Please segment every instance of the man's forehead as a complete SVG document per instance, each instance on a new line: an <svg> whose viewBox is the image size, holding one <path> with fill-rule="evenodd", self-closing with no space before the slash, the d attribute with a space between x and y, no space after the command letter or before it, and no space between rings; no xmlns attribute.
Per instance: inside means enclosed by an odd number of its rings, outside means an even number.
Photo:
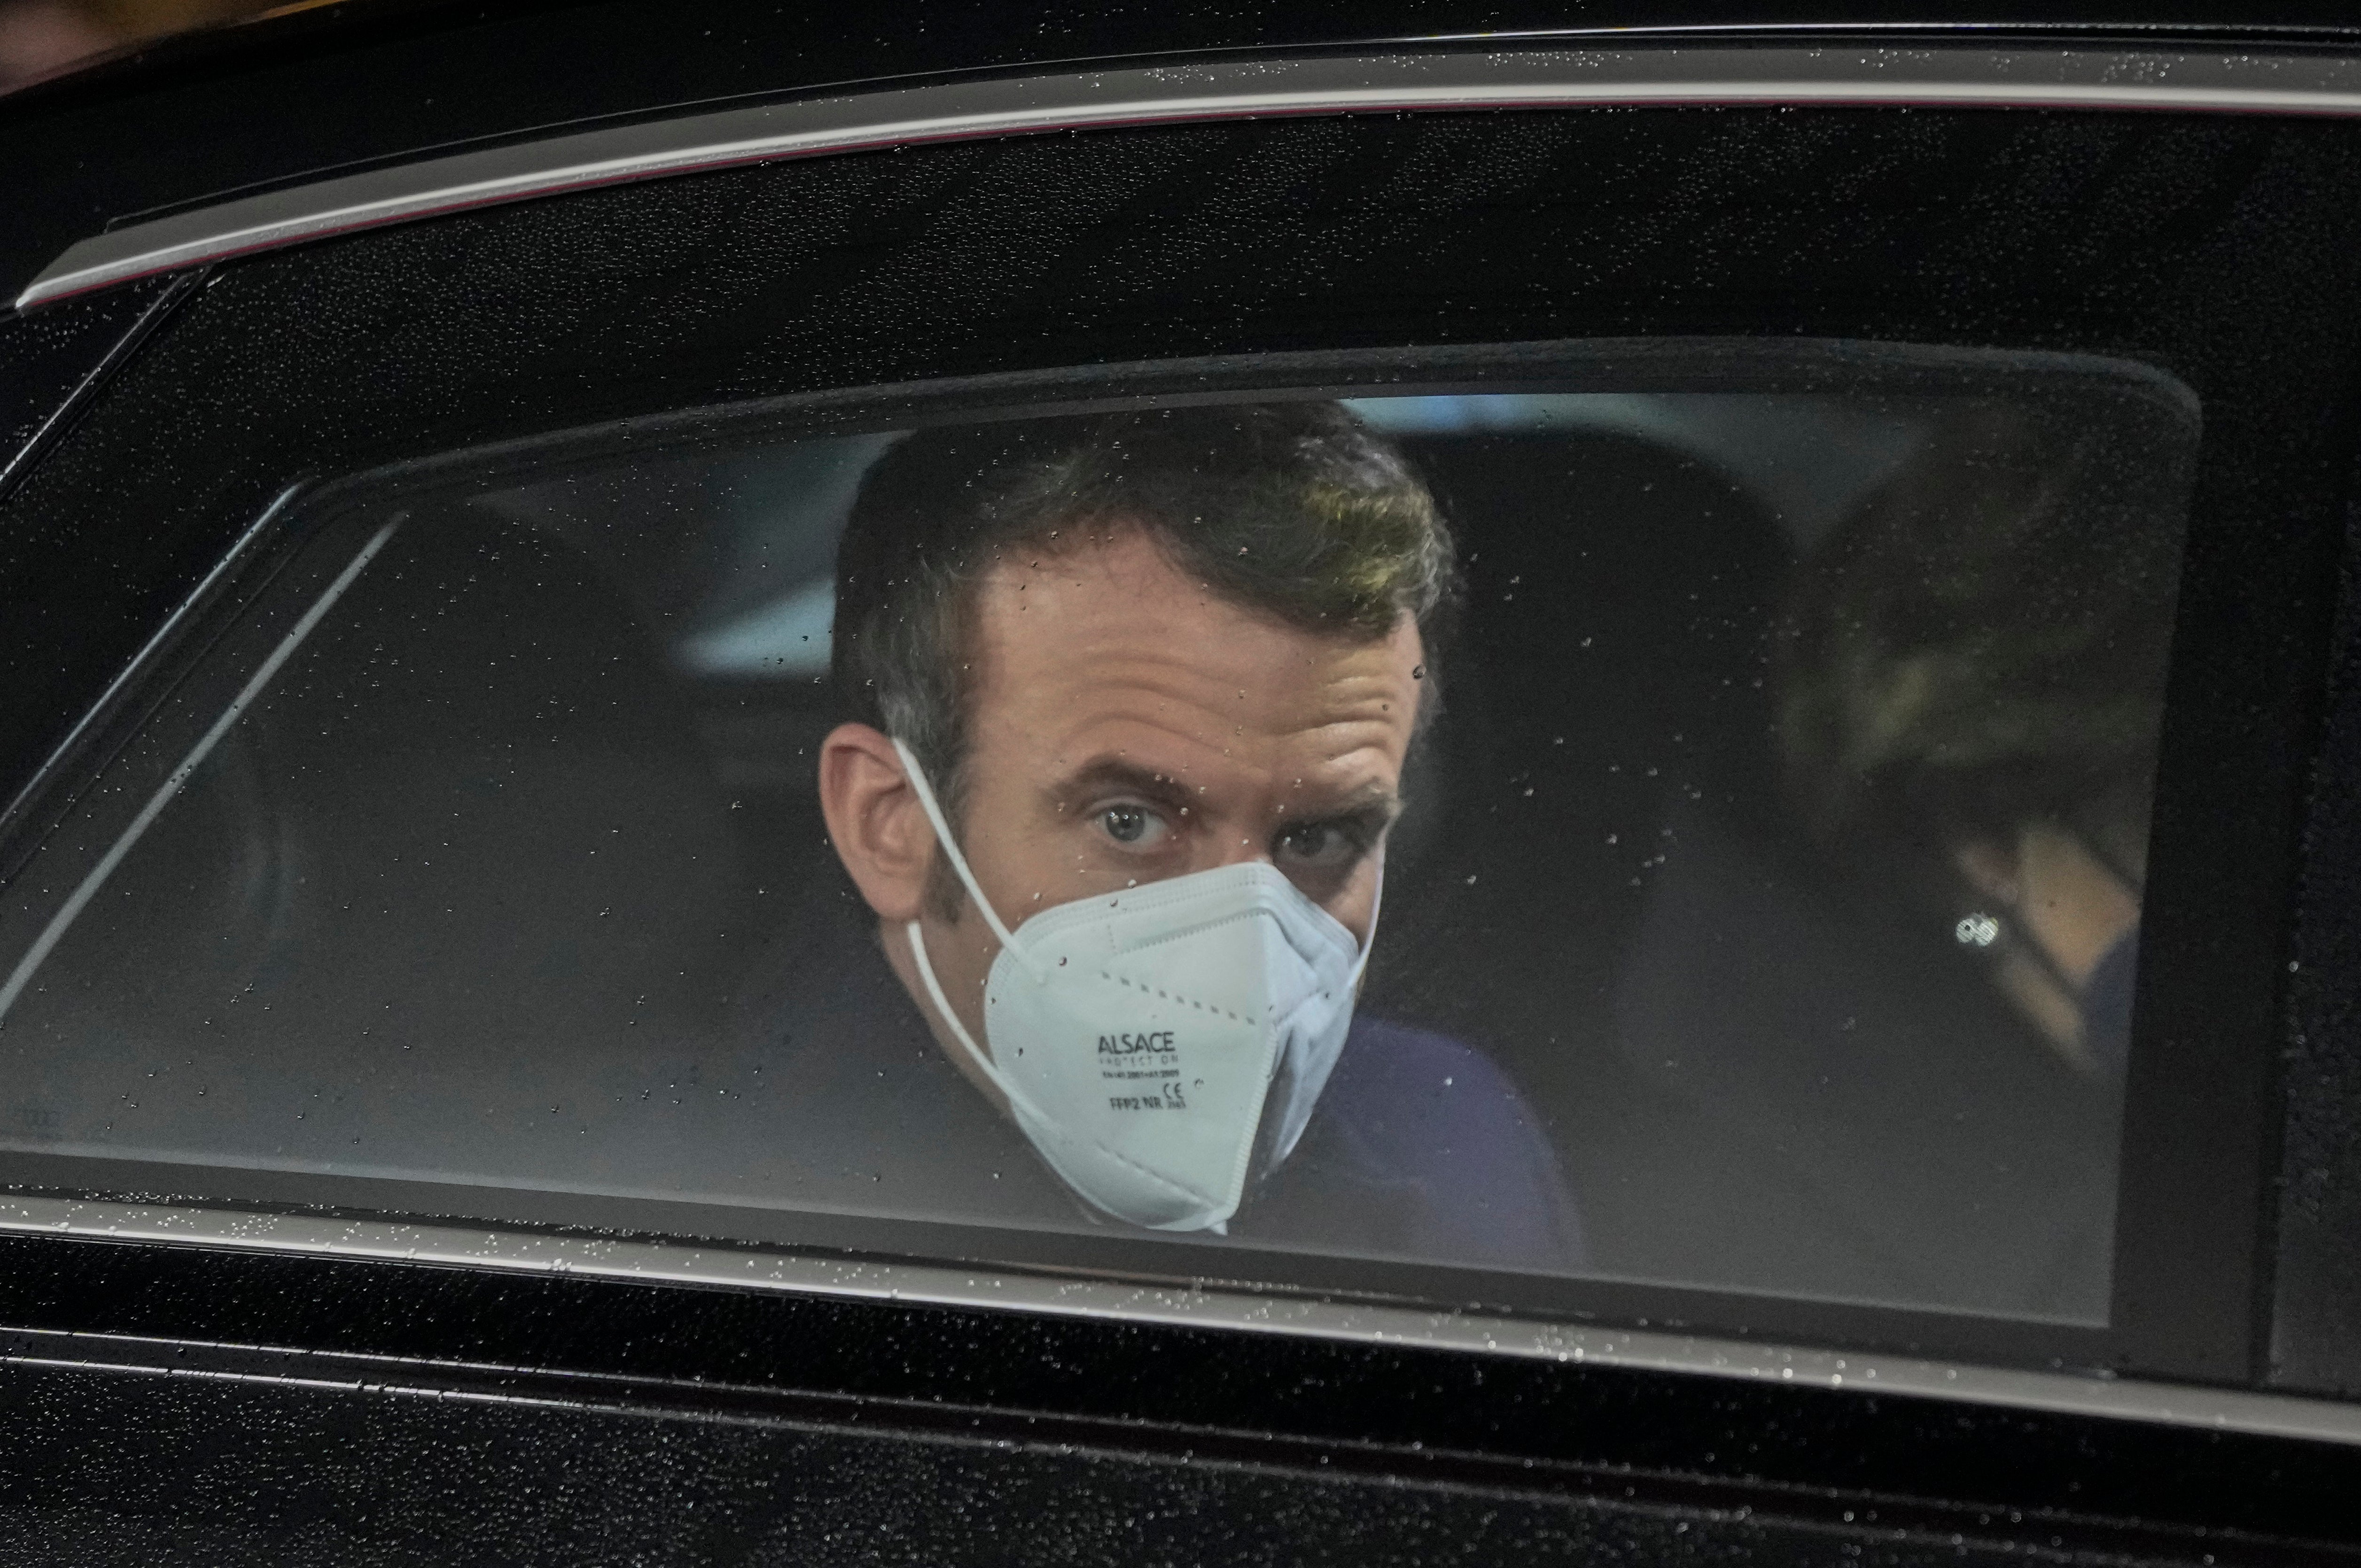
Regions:
<svg viewBox="0 0 2361 1568"><path fill-rule="evenodd" d="M1374 638L1344 629L1334 634L1299 625L1235 598L1176 564L1147 528L1107 524L1049 540L1039 549L1005 552L979 580L976 607L977 652L1046 666L1027 672L1037 675L1061 667L1082 679L1104 673L1103 662L1129 656L1195 668L1210 677L1234 671L1285 679L1292 674L1371 674L1419 657L1416 630L1406 616L1390 635Z"/></svg>
<svg viewBox="0 0 2361 1568"><path fill-rule="evenodd" d="M1044 783L1053 792L1079 802L1080 798L1113 790L1182 807L1227 784L1248 784L1272 792L1282 811L1290 799L1299 799L1326 810L1368 806L1389 809L1398 799L1393 776L1384 756L1371 752L1335 759L1338 766L1323 766L1296 759L1274 769L1269 754L1217 753L1191 758L1185 751L1159 749L1151 740L1138 747L1107 748L1070 760L1070 765Z"/></svg>
<svg viewBox="0 0 2361 1568"><path fill-rule="evenodd" d="M1188 793L1247 790L1278 797L1334 802L1365 786L1389 795L1408 749L1418 704L1416 629L1406 620L1387 639L1318 634L1232 602L1180 570L1140 531L1104 532L1057 552L1005 557L982 585L970 661L970 718L976 739L1046 788L1068 794L1090 768L1117 764L1167 776Z"/></svg>

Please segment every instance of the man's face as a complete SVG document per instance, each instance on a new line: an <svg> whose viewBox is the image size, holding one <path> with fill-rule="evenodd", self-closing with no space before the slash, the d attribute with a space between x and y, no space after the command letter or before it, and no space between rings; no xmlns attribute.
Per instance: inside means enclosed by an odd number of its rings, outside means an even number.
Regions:
<svg viewBox="0 0 2361 1568"><path fill-rule="evenodd" d="M1267 861L1365 942L1371 926L1383 836L1399 809L1398 787L1419 704L1422 646L1407 620L1383 641L1328 638L1297 630L1224 601L1172 565L1144 530L1121 527L1062 554L1016 556L982 579L972 627L970 745L958 833L977 881L1012 930L1037 913L1080 898L1246 861ZM983 990L999 942L963 897L957 919L945 922L934 898L917 902L928 955L962 1022L983 1041ZM845 857L886 923L889 955L910 980L899 936L899 893L881 898L851 851Z"/></svg>

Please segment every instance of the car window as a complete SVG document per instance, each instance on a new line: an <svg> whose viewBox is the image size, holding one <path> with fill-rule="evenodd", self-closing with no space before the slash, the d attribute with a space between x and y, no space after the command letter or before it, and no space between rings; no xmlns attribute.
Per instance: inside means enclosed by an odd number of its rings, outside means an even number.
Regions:
<svg viewBox="0 0 2361 1568"><path fill-rule="evenodd" d="M437 1222L465 1263L535 1227L728 1241L716 1278L783 1248L911 1260L983 1302L1088 1275L1091 1312L1140 1280L1297 1292L1289 1332L1354 1333L1351 1303L1403 1299L1639 1328L2238 1384L2261 1372L2283 1066L2287 931L2346 482L2347 212L2348 152L2326 121L2048 112L1722 110L1273 118L794 159L464 213L224 262L117 370L5 499L18 766L0 835L2 1181L15 1190L221 1210L190 1223L236 1229L256 1208ZM1127 519L1378 518L1374 573L1254 533L1114 628L1268 716L1290 691L1246 658L1280 631L1338 701L1382 675L1374 624L1389 602L1418 626L1409 740L1351 747L1349 789L1314 767L1237 831L1239 865L1194 863L1206 823L1161 763L1024 782L1055 747L964 735L967 616L894 598L852 674L836 672L840 565L888 598L958 565L1005 480L1026 515L1074 486ZM1243 1076L1179 1079L1153 1015L1089 1033L1097 1103L1004 1069L989 1016L1078 942L1098 895L1131 900L1095 939L1223 926L1168 948L1228 992L1149 981L1254 1035ZM927 774L942 830L909 785L888 845L919 885L856 872L821 768L847 723L890 783ZM1005 889L1012 786L1097 855ZM1031 726L1093 710L1057 681L1109 661L1033 647ZM1135 494L1115 455L1187 424L1202 452ZM963 500L904 508L951 534L854 527L868 487ZM1359 433L1286 452L1312 404ZM1165 621L1194 605L1235 633L1186 639ZM1046 453L1093 419L1162 421ZM844 539L928 546L860 569ZM1078 1113L1176 1135L1149 1151Z"/></svg>
<svg viewBox="0 0 2361 1568"><path fill-rule="evenodd" d="M1577 343L1435 356L1423 372L1230 365L1180 399L1038 377L1021 399L962 393L652 420L357 476L288 509L280 555L24 876L0 1009L6 1149L428 1184L453 1213L498 1190L695 1207L699 1233L998 1259L1290 1279L1307 1258L1367 1260L1405 1294L1450 1295L1447 1277L1639 1281L2103 1324L2166 667L2200 410L2184 385L2130 359L1817 341L1705 349L1667 339L1644 377Z"/></svg>

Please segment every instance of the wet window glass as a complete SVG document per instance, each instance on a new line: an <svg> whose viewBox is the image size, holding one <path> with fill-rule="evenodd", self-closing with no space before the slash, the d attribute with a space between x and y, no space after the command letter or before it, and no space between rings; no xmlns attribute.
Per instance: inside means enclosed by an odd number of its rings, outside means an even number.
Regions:
<svg viewBox="0 0 2361 1568"><path fill-rule="evenodd" d="M1224 1249L1170 1271L1252 1277L1257 1257L1342 1257L1558 1278L1611 1278L2090 1322L2104 1321L2157 743L2197 407L2177 381L2120 360L1836 345L1641 376L1518 359L1513 376L1246 383L1173 396L861 406L668 421L368 476L291 510L281 538L13 890L0 999L0 1146L144 1169L397 1180L461 1214L491 1191L693 1205L612 1212L635 1227L1088 1266L1109 1244Z"/></svg>

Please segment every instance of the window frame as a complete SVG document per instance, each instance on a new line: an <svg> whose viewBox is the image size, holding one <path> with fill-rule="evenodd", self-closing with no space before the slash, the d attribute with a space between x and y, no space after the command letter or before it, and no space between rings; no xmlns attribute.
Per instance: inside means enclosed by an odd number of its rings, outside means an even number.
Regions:
<svg viewBox="0 0 2361 1568"><path fill-rule="evenodd" d="M2256 1339L2252 1311L2258 1304L2266 1285L2261 1247L2268 1220L2262 1196L2264 1154L2272 1140L2268 1110L2277 1088L2267 1077L2250 1085L2238 1108L2238 1119L2249 1135L2241 1145L2255 1153L2253 1193L2209 1194L2206 1199L2229 1217L2215 1232L2231 1248L2250 1259L2252 1266L2239 1270L2228 1300L2218 1280L2207 1281L2191 1269L2136 1275L2127 1281L2119 1263L2117 1296L2169 1304L2163 1320L2146 1345L2132 1347L2127 1358L2132 1364L2154 1367L2164 1364L2195 1376L2235 1381L2249 1375ZM2288 102L2265 104L2235 98L2232 91L2216 87L2213 96L2163 93L2145 101L2154 106L2184 109L2268 109L2279 112L2353 113L2361 97L2349 104L2332 93L2298 92ZM186 614L178 614L162 629L150 658L160 663L185 658L189 642L177 630L207 619L215 605L225 602L224 582L242 571L239 562L253 558L232 554L217 561L216 580L190 599ZM2186 1138L2158 1136L2147 1139L2136 1155L2140 1169L2168 1185L2189 1170ZM1879 1336L1877 1343L1914 1347L1926 1346L1988 1359L2000 1353L1993 1343L1973 1338L1948 1341L1927 1335L1919 1324L1900 1324L1890 1337ZM2311 707L2316 693L2292 694L2282 713L2285 732L2303 734L2309 746ZM1986 85L1980 95L1953 100L1961 102L2025 104L2035 98L2005 86ZM2130 56L2092 51L2072 56L2072 70L2093 70L2120 63ZM2190 1044L2187 1059L2202 1062L2228 1048L2217 1039L2200 1039ZM103 745L102 732L121 733L121 716L84 726L89 744ZM60 802L54 789L46 793L33 815L53 817ZM248 535L247 551L262 552L270 530L257 524ZM2354 61L2339 58L2311 57L2339 71L2356 72ZM1998 76L1999 51L1982 51L1976 60ZM1792 85L1779 88L1764 102L1795 102L1798 93ZM1773 1322L1741 1322L1737 1332L1779 1332ZM1636 1301L1618 1316L1648 1318ZM1830 1304L1813 1302L1806 1311L1825 1318ZM2224 1335L2215 1331L2233 1317L2238 1332ZM2094 1349L2089 1366L2114 1359ZM2135 1153L2126 1146L2126 1183L2128 1188ZM1224 115L1254 112L1229 104L1219 112ZM1850 82L1857 95L1861 81L1839 73L1838 81ZM1727 1355L1727 1345L1709 1351L1705 1359ZM1921 102L1898 91L1892 102ZM1689 101L1728 102L1726 98L1696 97ZM2207 1341L2192 1354L2190 1347L2198 1338ZM12 860L6 868L12 874L22 862ZM1968 60L1971 51L1960 51L1950 60ZM2176 1204L2187 1197L2185 1190L2173 1195ZM311 237L323 231L313 230L291 238ZM2255 880L2258 887L2270 880L2259 874ZM2276 906L2284 924L2283 898ZM2084 102L2060 96L2050 102ZM1662 58L1671 58L1680 51L1664 51ZM290 236L269 243L290 243ZM2176 655L2176 683L2181 679ZM1699 92L1692 82L1685 91ZM51 772L52 783L63 775Z"/></svg>
<svg viewBox="0 0 2361 1568"><path fill-rule="evenodd" d="M2103 1326L1605 1277L1540 1278L1397 1262L1225 1249L1191 1272L1189 1251L1158 1240L1092 1238L1103 1265L1060 1255L1060 1243L949 1223L703 1206L694 1202L56 1154L3 1152L0 1186L24 1192L46 1224L71 1194L180 1191L205 1203L160 1223L183 1234L221 1234L213 1203L295 1211L264 1229L302 1228L300 1211L324 1206L346 1215L458 1216L514 1229L471 1247L445 1224L440 1255L498 1267L544 1249L580 1268L616 1235L635 1258L680 1251L664 1236L737 1237L710 1249L729 1261L680 1274L708 1284L766 1269L866 1295L868 1270L927 1279L921 1291L966 1307L1057 1295L1038 1281L1098 1276L1103 1301L1133 1288L1221 1300L1220 1321L1251 1323L1250 1300L1307 1334L1352 1334L1369 1313L1387 1324L1469 1302L1450 1339L1530 1355L1579 1346L1582 1354L1769 1370L1815 1366L1821 1380L1952 1387L1959 1377L1914 1351L1998 1364L1971 1397L2038 1407L2063 1402L2089 1376L2036 1372L2041 1365L2094 1369L2121 1364L2128 1345L2186 1330L2124 1306L2123 1273L2160 1251L2157 1235L2117 1223L2115 1316ZM1263 390L1295 396L1595 390L1826 391L1830 386L1899 393L1960 392L2002 366L2043 361L2068 389L2080 377L2125 396L2134 383L2085 356L1919 345L1728 338L1460 345L1429 350L1324 351L999 374L905 386L851 388L683 411L423 456L281 493L214 570L183 646L158 650L115 724L54 764L75 802L100 786L115 798L79 852L92 863L346 556L393 504L544 476L570 455L603 462L765 439L1191 401L1225 402ZM2207 1396L2207 1417L2272 1431L2361 1433L2361 1410L2289 1415L2227 1393ZM211 695L190 704L127 788L99 769L133 741L151 740L152 716L195 677ZM0 928L13 955L79 879L71 864L65 876L44 876L53 902L9 908ZM247 625L248 612L300 559L314 584L279 604L271 625ZM2099 1406L2136 1411L2169 1402L2147 1384L2116 1380ZM25 829L0 849L14 862L71 818L62 800L45 830ZM1694 1329L1705 1349L1682 1353L1645 1324ZM229 637L249 645L241 662L212 665L205 653ZM115 1227L158 1232L118 1204L104 1206ZM1256 1279L1262 1288L1205 1294L1207 1278ZM940 1280L989 1270L989 1283L961 1292ZM2154 1029L2135 1024L2134 1060L2146 1059ZM2160 377L2151 395L2172 402L2186 389ZM832 1269L806 1256L814 1251L860 1262ZM2243 1354L2240 1340L2222 1335L2213 1354ZM2125 1127L2139 1126L2143 1104L2126 1097ZM2118 1169L2118 1210L2132 1184L2127 1160ZM2167 1125L2162 1140L2186 1150L2186 1129ZM2252 1092L2251 1073L2229 1078L2234 1092ZM1756 1335L1781 1342L1766 1362Z"/></svg>

